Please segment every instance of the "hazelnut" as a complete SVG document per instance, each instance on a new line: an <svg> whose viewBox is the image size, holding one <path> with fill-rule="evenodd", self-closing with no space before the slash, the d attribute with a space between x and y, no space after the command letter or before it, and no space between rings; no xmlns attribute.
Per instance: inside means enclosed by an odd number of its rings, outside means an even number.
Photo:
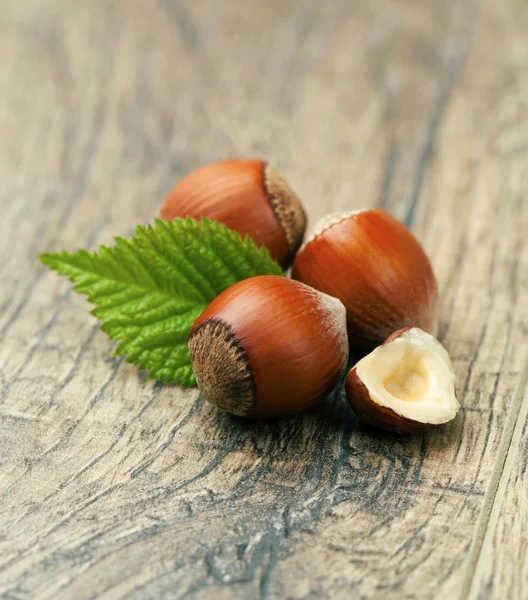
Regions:
<svg viewBox="0 0 528 600"><path fill-rule="evenodd" d="M455 375L451 361L445 348L433 337L419 328L406 328L392 334L384 343L358 362L349 373L346 380L346 394L349 402L358 418L374 426L387 430L410 433L424 430L433 426L446 423L454 419L460 407L455 395Z"/></svg>
<svg viewBox="0 0 528 600"><path fill-rule="evenodd" d="M383 342L391 332L404 327L415 326L434 334L436 327L436 311L438 296L437 283L429 260L419 242L407 228L382 208L327 216L317 225L313 235L300 250L293 265L293 277L298 280L341 300L347 309L349 339L352 351L364 354Z"/></svg>
<svg viewBox="0 0 528 600"><path fill-rule="evenodd" d="M188 338L189 352L199 388L209 402L233 414L252 418L281 416L296 413L312 406L324 399L334 388L347 363L348 349L345 308L340 301L293 280L276 276L260 276L239 282L222 293L211 303L193 325Z"/></svg>
<svg viewBox="0 0 528 600"><path fill-rule="evenodd" d="M230 159L209 164L190 173L174 186L168 195L160 211L160 217L165 220L189 216L195 219L206 218L219 221L242 235L249 235L257 245L266 247L272 256L284 269L289 266L304 237L306 226L306 215L301 202L282 175L266 162L255 159Z"/></svg>

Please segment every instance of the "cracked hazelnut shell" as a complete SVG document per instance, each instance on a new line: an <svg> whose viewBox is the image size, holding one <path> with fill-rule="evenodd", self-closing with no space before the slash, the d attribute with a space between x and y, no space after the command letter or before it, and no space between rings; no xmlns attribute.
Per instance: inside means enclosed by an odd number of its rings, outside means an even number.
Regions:
<svg viewBox="0 0 528 600"><path fill-rule="evenodd" d="M455 395L455 375L451 361L445 348L432 336L418 328L405 328L392 334L384 343L362 359L351 369L346 380L346 394L351 407L360 419L371 425L382 429L403 433L419 432L448 422L454 419L460 407Z"/></svg>

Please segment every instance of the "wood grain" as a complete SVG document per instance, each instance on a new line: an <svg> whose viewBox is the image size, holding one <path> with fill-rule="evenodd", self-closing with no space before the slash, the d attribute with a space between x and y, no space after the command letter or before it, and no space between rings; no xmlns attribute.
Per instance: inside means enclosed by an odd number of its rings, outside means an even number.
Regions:
<svg viewBox="0 0 528 600"><path fill-rule="evenodd" d="M525 0L467 0L273 1L253 2L73 0L0 0L0 448L0 594L4 599L173 598L211 599L284 598L522 598L528 585L526 563L528 487L526 453L528 298L528 17ZM134 368L112 357L113 345L98 329L86 302L36 261L37 252L105 243L150 220L176 179L207 161L234 155L261 156L283 171L306 204L312 221L330 211L379 205L387 208L415 231L432 257L442 293L440 337L454 359L463 411L452 425L409 439L382 435L358 425L339 392L311 413L277 422L244 423L209 407L197 393L148 382Z"/></svg>

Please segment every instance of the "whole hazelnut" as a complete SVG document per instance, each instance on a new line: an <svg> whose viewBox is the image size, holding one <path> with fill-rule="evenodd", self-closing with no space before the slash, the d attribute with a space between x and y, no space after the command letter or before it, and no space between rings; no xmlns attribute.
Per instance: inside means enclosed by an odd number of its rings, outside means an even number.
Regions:
<svg viewBox="0 0 528 600"><path fill-rule="evenodd" d="M324 218L316 227L313 236L306 242L297 255L293 267L293 278L340 299L346 307L349 337L352 352L364 354L379 345L394 331L404 327L415 326L431 333L435 332L438 295L437 283L429 260L418 240L405 226L383 209L368 210L332 215Z"/></svg>
<svg viewBox="0 0 528 600"><path fill-rule="evenodd" d="M260 276L239 282L219 295L195 322L188 337L189 352L199 388L209 402L230 413L251 418L274 417L296 413L316 404L332 391L347 363L348 349L345 308L340 301L293 280L276 276Z"/></svg>
<svg viewBox="0 0 528 600"><path fill-rule="evenodd" d="M264 160L242 158L215 162L197 169L189 174L176 184L168 194L160 211L160 217L167 220L189 216L195 219L206 218L219 221L242 235L248 235L257 245L266 247L272 256L284 269L289 266L304 237L306 226L306 214L299 199L283 176Z"/></svg>

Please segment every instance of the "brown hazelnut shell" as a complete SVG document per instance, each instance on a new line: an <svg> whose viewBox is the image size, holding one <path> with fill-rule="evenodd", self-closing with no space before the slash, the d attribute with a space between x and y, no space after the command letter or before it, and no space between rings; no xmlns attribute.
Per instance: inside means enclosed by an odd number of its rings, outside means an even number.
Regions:
<svg viewBox="0 0 528 600"><path fill-rule="evenodd" d="M346 307L350 346L353 353L366 354L382 343L394 331L404 327L415 326L434 334L436 327L436 311L438 299L438 287L429 259L415 236L400 222L383 209L374 209L339 215L331 215L316 229L316 233L299 251L293 265L293 278L340 299Z"/></svg>
<svg viewBox="0 0 528 600"><path fill-rule="evenodd" d="M335 386L347 363L348 351L345 310L340 302L291 279L274 276L260 276L243 281L226 290L211 303L193 325L188 338L190 356L200 389L208 401L231 413L251 418L276 417L296 413L315 405L326 397Z"/></svg>
<svg viewBox="0 0 528 600"><path fill-rule="evenodd" d="M167 220L189 216L197 220L203 217L221 222L242 235L251 237L257 245L266 247L272 256L283 268L287 268L303 240L306 227L306 215L302 204L285 179L267 162L257 159L236 158L212 163L195 170L178 182L168 194L160 211L160 218Z"/></svg>

